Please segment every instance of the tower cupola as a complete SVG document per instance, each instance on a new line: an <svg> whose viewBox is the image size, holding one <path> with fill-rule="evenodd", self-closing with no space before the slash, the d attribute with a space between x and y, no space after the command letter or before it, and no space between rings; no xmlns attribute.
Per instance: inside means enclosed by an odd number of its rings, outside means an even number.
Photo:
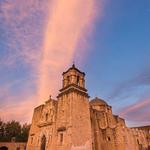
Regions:
<svg viewBox="0 0 150 150"><path fill-rule="evenodd" d="M80 71L80 70L75 67L75 64L73 64L71 68L70 68L65 72L63 72L63 88L67 87L71 85L73 85L83 88L85 88L85 81L84 76L85 78L85 73Z"/></svg>

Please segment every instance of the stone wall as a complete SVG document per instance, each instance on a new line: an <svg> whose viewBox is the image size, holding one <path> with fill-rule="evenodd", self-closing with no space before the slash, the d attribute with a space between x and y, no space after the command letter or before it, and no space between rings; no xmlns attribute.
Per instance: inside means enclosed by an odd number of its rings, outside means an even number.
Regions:
<svg viewBox="0 0 150 150"><path fill-rule="evenodd" d="M26 150L26 143L12 142L0 142L0 149L4 148L4 147L9 149L7 150Z"/></svg>
<svg viewBox="0 0 150 150"><path fill-rule="evenodd" d="M93 136L93 150L149 150L150 148L150 126L134 128L130 128L126 127L124 119L112 114L112 111L108 111L110 108L107 103L99 99L100 100L94 100L90 102L91 116L91 120ZM99 109L102 108L103 106L103 109Z"/></svg>
<svg viewBox="0 0 150 150"><path fill-rule="evenodd" d="M40 105L39 107L35 108L33 116L32 123L28 139L27 148L27 150L41 150L42 140L41 140L44 136L46 140L46 143L44 143L47 149L55 149L51 146L56 144L51 144L56 141L51 137L54 137L55 133L56 118L57 108L57 101L51 99L47 101L46 102L44 105Z"/></svg>

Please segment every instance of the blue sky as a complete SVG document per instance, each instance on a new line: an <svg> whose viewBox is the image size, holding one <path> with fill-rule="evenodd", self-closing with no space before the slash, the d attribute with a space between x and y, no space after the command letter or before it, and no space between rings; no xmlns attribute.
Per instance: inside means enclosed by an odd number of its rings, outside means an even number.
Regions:
<svg viewBox="0 0 150 150"><path fill-rule="evenodd" d="M92 46L88 60L84 66L85 70L87 74L87 85L92 97L95 96L99 96L104 99L105 99L112 105L114 110L116 113L120 112L122 108L126 106L135 105L138 103L142 103L145 99L149 100L150 96L149 92L150 90L150 27L150 1L146 0L143 1L139 0L135 1L131 0L122 1L124 0L117 0L109 2L105 5L103 14L102 19L97 22L95 30L92 39ZM129 118L129 124L140 123L140 121ZM149 116L144 120L149 122ZM147 113L150 114L149 110Z"/></svg>
<svg viewBox="0 0 150 150"><path fill-rule="evenodd" d="M87 58L81 62L77 56L73 58L77 66L86 73L86 84L89 94L92 98L97 96L107 101L113 108L115 114L119 114L127 120L128 125L140 125L149 124L150 120L149 116L150 112L150 37L150 0L116 0L112 1L108 0L108 1L103 2L103 8L102 13L98 14L93 26L93 30L90 36L87 40L88 46L85 51ZM8 24L5 16L4 10L10 7L3 8L7 1L1 1L0 5L0 65L1 63L0 72L1 77L0 80L1 87L0 88L0 95L1 111L5 111L2 107L9 109L13 104L13 110L16 110L14 105L21 101L26 101L24 95L30 96L35 94L37 89L36 85L33 81L38 77L32 67L37 60L39 53L36 51L42 42L42 32L46 16L45 12L41 9L34 7L35 12L31 9L24 20L19 19L20 22L16 22L15 19L10 19L10 24ZM33 52L32 65L30 65L30 60L26 61L26 55L31 52ZM21 49L26 49L26 53L20 53ZM18 42L20 38L23 38L23 44ZM64 70L72 64L71 63L64 68ZM24 107L24 111L28 111L28 109ZM84 58L84 53L81 53L82 57ZM11 116L18 116L15 113ZM23 100L19 98L23 96ZM27 9L31 7L28 5ZM20 117L16 118L14 119L20 119ZM10 103L9 107L6 106ZM16 11L15 13L14 12L16 18ZM15 29L17 29L17 34ZM46 0L42 3L46 2ZM42 2L40 2L41 6ZM43 8L45 8L44 4ZM25 120L27 120L26 116Z"/></svg>

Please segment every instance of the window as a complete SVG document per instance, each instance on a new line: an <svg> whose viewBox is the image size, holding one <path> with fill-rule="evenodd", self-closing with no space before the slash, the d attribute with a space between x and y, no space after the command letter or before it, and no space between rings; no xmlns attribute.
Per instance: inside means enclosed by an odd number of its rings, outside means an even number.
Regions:
<svg viewBox="0 0 150 150"><path fill-rule="evenodd" d="M107 137L107 141L111 141L111 138L109 137Z"/></svg>
<svg viewBox="0 0 150 150"><path fill-rule="evenodd" d="M137 138L137 143L140 144L139 140Z"/></svg>
<svg viewBox="0 0 150 150"><path fill-rule="evenodd" d="M33 142L33 137L31 137L31 145Z"/></svg>
<svg viewBox="0 0 150 150"><path fill-rule="evenodd" d="M45 121L49 120L48 119L48 113L46 113L45 117Z"/></svg>
<svg viewBox="0 0 150 150"><path fill-rule="evenodd" d="M79 85L79 81L80 77L78 75L77 77L77 85Z"/></svg>
<svg viewBox="0 0 150 150"><path fill-rule="evenodd" d="M66 132L66 127L61 127L57 129L58 133L58 142L57 140L58 144L62 145L64 140L65 130Z"/></svg>
<svg viewBox="0 0 150 150"><path fill-rule="evenodd" d="M20 150L20 146L19 148L18 146L16 150Z"/></svg>
<svg viewBox="0 0 150 150"><path fill-rule="evenodd" d="M68 85L70 82L70 78L71 77L67 76Z"/></svg>
<svg viewBox="0 0 150 150"><path fill-rule="evenodd" d="M60 133L60 143L64 142L63 141L63 133Z"/></svg>

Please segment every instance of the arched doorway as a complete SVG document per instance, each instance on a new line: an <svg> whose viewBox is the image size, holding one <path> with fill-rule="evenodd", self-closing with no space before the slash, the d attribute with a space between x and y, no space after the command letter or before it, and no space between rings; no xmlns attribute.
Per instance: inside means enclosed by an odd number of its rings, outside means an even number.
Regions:
<svg viewBox="0 0 150 150"><path fill-rule="evenodd" d="M2 146L4 147L0 147L0 150L8 150L8 147Z"/></svg>
<svg viewBox="0 0 150 150"><path fill-rule="evenodd" d="M39 150L46 150L46 136L44 134L41 139L41 149Z"/></svg>

